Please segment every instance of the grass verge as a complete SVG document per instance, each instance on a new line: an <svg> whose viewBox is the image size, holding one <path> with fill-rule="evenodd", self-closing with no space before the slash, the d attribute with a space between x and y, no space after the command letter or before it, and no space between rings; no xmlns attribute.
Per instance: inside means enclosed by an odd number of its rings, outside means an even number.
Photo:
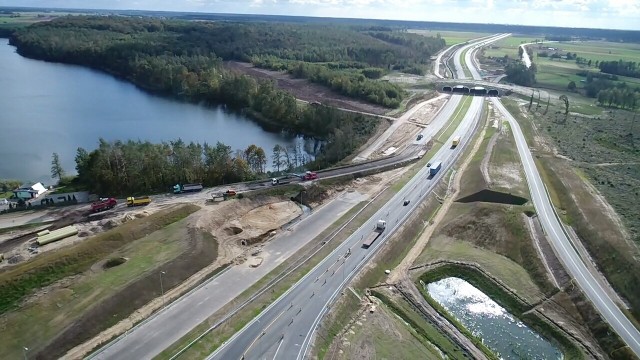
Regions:
<svg viewBox="0 0 640 360"><path fill-rule="evenodd" d="M66 277L86 271L97 261L126 244L138 239L181 219L198 210L196 205L185 205L172 210L153 214L143 219L137 219L86 240L75 246L64 248L58 251L43 254L31 260L11 268L0 273L0 314L16 308L21 300L34 291Z"/></svg>
<svg viewBox="0 0 640 360"><path fill-rule="evenodd" d="M396 301L392 300L384 294L376 290L372 290L371 294L377 298L404 322L413 331L412 334L422 342L425 347L434 346L451 359L460 360L467 359L465 352L457 345L451 341L435 326L420 316L412 309L410 304L403 299Z"/></svg>
<svg viewBox="0 0 640 360"><path fill-rule="evenodd" d="M434 197L430 196L419 208L414 211L414 215L389 239L370 262L368 266L361 270L360 274L352 283L352 287L361 293L364 289L379 283L386 275L384 270L396 267L404 258L424 229L425 225L441 205ZM317 333L318 337L314 346L314 351L320 359L323 359L336 335L342 331L359 305L349 302L343 303L341 299L332 307L333 311L322 321ZM447 182L443 179L439 186ZM441 187L440 191L445 190Z"/></svg>

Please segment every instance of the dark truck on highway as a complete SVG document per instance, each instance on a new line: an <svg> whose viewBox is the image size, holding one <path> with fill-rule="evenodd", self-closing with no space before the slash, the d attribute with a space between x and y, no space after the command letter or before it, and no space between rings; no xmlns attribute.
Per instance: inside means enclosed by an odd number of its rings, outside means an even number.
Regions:
<svg viewBox="0 0 640 360"><path fill-rule="evenodd" d="M435 176L441 168L442 163L439 161L435 161L437 162L433 162L430 166L429 173L430 176Z"/></svg>
<svg viewBox="0 0 640 360"><path fill-rule="evenodd" d="M369 248L380 236L384 231L386 227L386 221L382 220L378 220L375 227L373 231L364 241L362 245L363 248Z"/></svg>

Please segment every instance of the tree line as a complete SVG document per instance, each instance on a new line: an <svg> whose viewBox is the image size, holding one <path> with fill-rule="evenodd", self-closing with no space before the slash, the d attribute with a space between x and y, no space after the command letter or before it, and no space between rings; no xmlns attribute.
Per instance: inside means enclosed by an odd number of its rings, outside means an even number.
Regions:
<svg viewBox="0 0 640 360"><path fill-rule="evenodd" d="M633 110L637 109L640 104L640 88L632 89L627 86L619 86L600 90L597 95L597 100L600 105L612 107L613 106L626 109Z"/></svg>
<svg viewBox="0 0 640 360"><path fill-rule="evenodd" d="M72 180L71 185L89 190L97 194L105 196L143 194L168 191L173 185L180 183L199 183L210 186L253 180L280 173L298 171L305 167L309 168L332 159L342 158L353 150L352 146L360 146L352 131L338 132L336 141L343 143L346 149L340 150L332 147L319 158L314 159L299 141L294 145L285 146L276 144L269 154L260 146L252 145L243 150L235 150L220 141L214 145L191 142L187 144L180 139L174 141L155 143L129 140L110 142L100 138L97 149L90 151L78 147L75 158L77 176ZM59 157L54 152L52 162L52 177L67 181L67 178L62 179L65 172L59 164ZM19 186L19 182L5 181L5 188ZM273 172L267 170L268 165L272 166Z"/></svg>
<svg viewBox="0 0 640 360"><path fill-rule="evenodd" d="M637 78L640 78L640 67L637 62L619 60L617 61L600 61L599 66L600 71L605 73Z"/></svg>
<svg viewBox="0 0 640 360"><path fill-rule="evenodd" d="M298 61L285 61L272 56L254 56L251 61L256 66L273 70L286 71L295 77L307 79L312 82L327 86L334 91L344 95L387 107L394 108L398 107L406 94L404 90L395 84L371 80L382 76L385 70L370 67L359 70L346 70L340 69L340 65L334 66L323 64L317 64Z"/></svg>

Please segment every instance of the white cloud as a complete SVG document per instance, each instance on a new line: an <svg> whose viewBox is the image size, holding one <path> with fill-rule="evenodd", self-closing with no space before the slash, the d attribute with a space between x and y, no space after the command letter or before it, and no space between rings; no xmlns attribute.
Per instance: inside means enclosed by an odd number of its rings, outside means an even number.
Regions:
<svg viewBox="0 0 640 360"><path fill-rule="evenodd" d="M125 9L211 12L218 13L255 13L278 15L319 16L450 22L497 23L552 26L619 28L640 30L640 0L93 0L89 2L84 0L0 0L0 6L28 6L39 7Z"/></svg>

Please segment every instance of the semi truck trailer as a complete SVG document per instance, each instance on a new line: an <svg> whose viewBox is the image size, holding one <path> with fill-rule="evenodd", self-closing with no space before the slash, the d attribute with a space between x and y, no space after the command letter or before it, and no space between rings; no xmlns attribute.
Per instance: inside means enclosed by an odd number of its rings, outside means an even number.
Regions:
<svg viewBox="0 0 640 360"><path fill-rule="evenodd" d="M175 195L176 194L191 192L198 192L202 190L203 189L203 185L198 183L196 184L185 184L183 185L177 184L173 187L173 191Z"/></svg>
<svg viewBox="0 0 640 360"><path fill-rule="evenodd" d="M271 183L273 186L280 185L289 184L291 181L292 180L286 177L281 177L283 178L273 178L271 179Z"/></svg>
<svg viewBox="0 0 640 360"><path fill-rule="evenodd" d="M432 176L436 175L441 168L441 164L442 165L440 161L436 161L431 164L429 171L430 176Z"/></svg>
<svg viewBox="0 0 640 360"><path fill-rule="evenodd" d="M378 220L375 227L373 231L364 241L362 245L363 248L369 248L380 236L384 231L386 227L386 221L382 220Z"/></svg>

